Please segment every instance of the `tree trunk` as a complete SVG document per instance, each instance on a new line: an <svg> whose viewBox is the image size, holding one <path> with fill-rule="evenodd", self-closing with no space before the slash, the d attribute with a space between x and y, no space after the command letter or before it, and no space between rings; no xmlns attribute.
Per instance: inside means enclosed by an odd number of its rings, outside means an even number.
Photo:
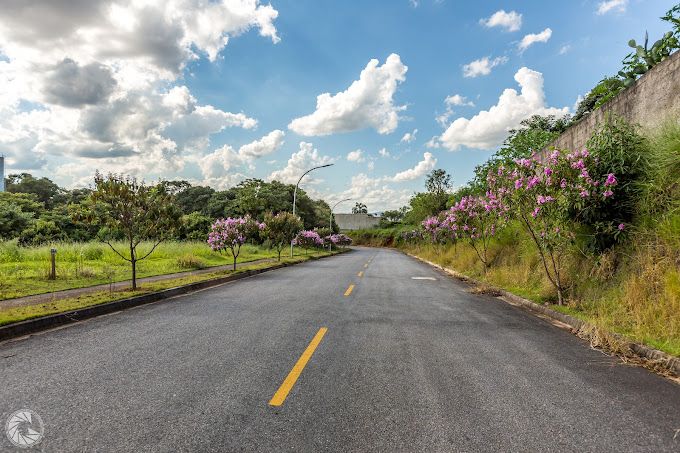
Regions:
<svg viewBox="0 0 680 453"><path fill-rule="evenodd" d="M136 274L136 264L137 262L135 254L135 250L131 243L130 248L131 263L132 269L132 289L133 291L137 289Z"/></svg>
<svg viewBox="0 0 680 453"><path fill-rule="evenodd" d="M237 258L235 255L233 258L233 269L235 272L237 265Z"/></svg>
<svg viewBox="0 0 680 453"><path fill-rule="evenodd" d="M278 261L281 261L281 254L282 250L280 247L278 250Z"/></svg>

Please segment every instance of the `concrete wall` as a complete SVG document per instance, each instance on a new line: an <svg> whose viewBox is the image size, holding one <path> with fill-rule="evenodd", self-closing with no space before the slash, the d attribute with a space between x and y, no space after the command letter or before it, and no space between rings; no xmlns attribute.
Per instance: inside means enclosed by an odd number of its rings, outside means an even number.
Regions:
<svg viewBox="0 0 680 453"><path fill-rule="evenodd" d="M653 68L645 74L633 85L567 130L550 145L558 149L579 150L584 148L588 139L609 112L616 114L624 118L628 123L640 125L644 128L652 128L656 126L672 113L680 113L680 50Z"/></svg>
<svg viewBox="0 0 680 453"><path fill-rule="evenodd" d="M378 226L381 217L376 217L365 214L334 214L335 220L340 230L347 230L368 229L373 228Z"/></svg>

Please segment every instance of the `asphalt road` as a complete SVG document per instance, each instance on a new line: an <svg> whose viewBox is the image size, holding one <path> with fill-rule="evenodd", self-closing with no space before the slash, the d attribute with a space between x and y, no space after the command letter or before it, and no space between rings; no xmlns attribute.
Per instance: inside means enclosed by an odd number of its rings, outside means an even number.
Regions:
<svg viewBox="0 0 680 453"><path fill-rule="evenodd" d="M192 451L505 451L680 451L680 405L680 386L645 370L627 366L592 349L571 334L490 296L471 295L466 285L396 251L359 248L351 253L279 270L159 303L144 306L0 345L0 415L3 422L15 409L28 408L41 416L45 426L42 451L162 452ZM322 326L327 329L280 406L268 404ZM3 435L0 448L18 452Z"/></svg>

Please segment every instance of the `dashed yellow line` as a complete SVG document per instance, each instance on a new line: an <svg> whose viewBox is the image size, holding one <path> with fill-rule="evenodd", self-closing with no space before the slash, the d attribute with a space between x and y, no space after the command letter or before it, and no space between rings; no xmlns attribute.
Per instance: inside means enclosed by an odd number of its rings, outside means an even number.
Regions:
<svg viewBox="0 0 680 453"><path fill-rule="evenodd" d="M327 331L327 328L323 327L319 329L319 330L303 353L279 388L270 401L268 405L275 406L281 406L285 400L290 391L293 387L297 380Z"/></svg>
<svg viewBox="0 0 680 453"><path fill-rule="evenodd" d="M363 277L364 272L362 271L361 271L356 275L360 278Z"/></svg>
<svg viewBox="0 0 680 453"><path fill-rule="evenodd" d="M353 290L355 285L354 284L350 284L346 291L345 290L344 296L349 296L352 292Z"/></svg>

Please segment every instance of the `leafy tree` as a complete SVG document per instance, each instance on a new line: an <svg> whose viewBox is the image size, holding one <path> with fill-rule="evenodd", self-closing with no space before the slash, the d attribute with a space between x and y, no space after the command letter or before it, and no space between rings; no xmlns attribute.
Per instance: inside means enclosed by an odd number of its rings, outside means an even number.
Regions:
<svg viewBox="0 0 680 453"><path fill-rule="evenodd" d="M181 218L181 224L179 238L181 239L196 240L206 241L211 227L211 218L202 214L199 212L192 212L191 214L183 215Z"/></svg>
<svg viewBox="0 0 680 453"><path fill-rule="evenodd" d="M51 207L54 197L61 193L62 189L48 178L36 178L28 173L22 173L9 175L7 179L6 192L35 194L38 200L43 203L47 208Z"/></svg>
<svg viewBox="0 0 680 453"><path fill-rule="evenodd" d="M625 88L623 81L616 77L605 77L580 101L578 105L572 121L576 123L593 111L614 97Z"/></svg>
<svg viewBox="0 0 680 453"><path fill-rule="evenodd" d="M473 194L483 195L488 191L487 175L492 171L503 165L510 165L514 159L527 158L545 148L570 126L570 116L558 117L553 115L545 116L535 115L522 121L519 128L510 130L508 136L501 147L489 160L475 168L475 177L470 184Z"/></svg>
<svg viewBox="0 0 680 453"><path fill-rule="evenodd" d="M68 237L64 231L60 229L54 221L51 221L39 219L21 233L18 241L21 246L36 246L51 242L66 240Z"/></svg>
<svg viewBox="0 0 680 453"><path fill-rule="evenodd" d="M19 205L11 203L5 199L0 198L0 239L11 239L18 236L22 232L30 225L33 220L33 215L22 210Z"/></svg>
<svg viewBox="0 0 680 453"><path fill-rule="evenodd" d="M210 187L200 186L192 186L186 188L175 195L175 199L182 212L186 215L194 212L198 212L203 215L209 216L211 213L209 208L211 198L216 193L215 190ZM223 209L220 215L224 215Z"/></svg>
<svg viewBox="0 0 680 453"><path fill-rule="evenodd" d="M368 213L367 206L364 204L360 202L356 202L354 207L352 209L352 213L355 214L366 214Z"/></svg>
<svg viewBox="0 0 680 453"><path fill-rule="evenodd" d="M433 169L426 177L425 187L430 195L429 199L432 206L433 214L442 210L445 209L448 198L448 192L452 189L451 177L444 169Z"/></svg>
<svg viewBox="0 0 680 453"><path fill-rule="evenodd" d="M149 257L160 243L172 237L179 224L180 213L176 208L172 195L165 191L163 185L149 187L132 177L112 174L105 177L97 172L94 179L95 189L89 199L90 208L85 221L102 227L100 239L124 260L130 262L132 273L132 290L137 289L137 263ZM120 251L112 244L111 239L117 236L124 236L128 251ZM151 240L153 244L150 250L145 253L139 253L137 248L143 240Z"/></svg>
<svg viewBox="0 0 680 453"><path fill-rule="evenodd" d="M218 191L213 193L208 200L207 205L205 209L205 213L212 218L228 217L230 212L230 208L236 198L236 193L234 189L230 189L225 191Z"/></svg>
<svg viewBox="0 0 680 453"><path fill-rule="evenodd" d="M275 215L268 213L265 216L265 222L264 234L278 253L278 259L280 262L282 249L291 243L298 233L303 229L303 224L301 219L297 216L287 212L281 212Z"/></svg>

